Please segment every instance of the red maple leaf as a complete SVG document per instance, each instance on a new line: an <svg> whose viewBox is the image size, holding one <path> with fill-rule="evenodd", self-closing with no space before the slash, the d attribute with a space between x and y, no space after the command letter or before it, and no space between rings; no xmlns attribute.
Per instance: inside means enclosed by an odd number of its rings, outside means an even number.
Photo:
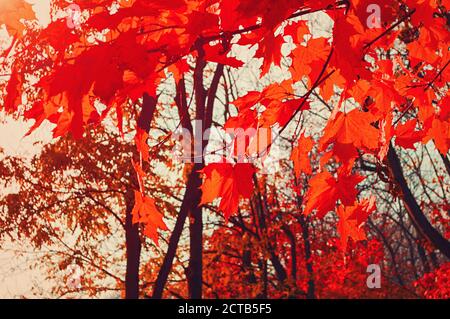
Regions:
<svg viewBox="0 0 450 319"><path fill-rule="evenodd" d="M413 119L408 121L403 124L400 124L396 127L395 132L396 139L395 140L395 144L404 148L415 149L414 144L421 141L425 135L423 131L416 131L415 129L417 125L417 119Z"/></svg>
<svg viewBox="0 0 450 319"><path fill-rule="evenodd" d="M154 243L158 245L158 229L163 230L169 230L163 220L163 216L158 210L153 199L143 195L140 191L135 191L135 205L132 211L132 223L140 223L144 225L144 234L153 240Z"/></svg>
<svg viewBox="0 0 450 319"><path fill-rule="evenodd" d="M347 171L340 169L337 174L337 178L333 177L328 171L321 172L314 176L309 182L309 187L307 192L305 195L305 201L304 214L307 215L316 210L318 218L323 218L329 211L333 211L337 200L340 199L344 205L350 205L355 201L358 191L356 187L365 177L355 174L351 174L349 175Z"/></svg>
<svg viewBox="0 0 450 319"><path fill-rule="evenodd" d="M306 137L303 133L297 142L297 146L293 148L290 159L294 162L294 169L297 179L301 173L310 174L312 173L312 170L309 155L308 155L311 151L314 145L314 140L310 137Z"/></svg>
<svg viewBox="0 0 450 319"><path fill-rule="evenodd" d="M339 218L337 229L340 235L341 247L343 251L346 251L347 246L349 238L356 242L356 241L365 240L366 236L365 232L363 228L359 226L357 220L350 218L350 217L358 206L347 206L339 205L336 212Z"/></svg>
<svg viewBox="0 0 450 319"><path fill-rule="evenodd" d="M206 166L201 172L205 177L205 178L201 187L202 191L202 196L200 205L213 202L215 199L220 198L219 210L223 212L226 219L237 211L240 199L243 198L250 198L253 192L254 187L253 180L253 174L255 173L255 169L252 164L244 163L238 163L234 165L230 163L213 163Z"/></svg>
<svg viewBox="0 0 450 319"><path fill-rule="evenodd" d="M378 148L379 132L371 123L377 120L371 113L359 111L357 108L347 113L340 112L334 119L329 120L322 137L320 141L320 145L321 149L325 149L330 143L337 142L344 144L351 144L357 148L365 148L371 150Z"/></svg>

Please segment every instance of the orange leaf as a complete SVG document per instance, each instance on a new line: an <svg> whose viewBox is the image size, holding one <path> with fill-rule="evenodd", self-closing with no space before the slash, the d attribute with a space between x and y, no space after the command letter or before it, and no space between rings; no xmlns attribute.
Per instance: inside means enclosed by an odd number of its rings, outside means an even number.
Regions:
<svg viewBox="0 0 450 319"><path fill-rule="evenodd" d="M148 133L143 130L138 128L136 134L135 139L135 143L138 151L141 155L143 160L147 162L149 161L149 147L147 143L148 135L149 137Z"/></svg>
<svg viewBox="0 0 450 319"><path fill-rule="evenodd" d="M306 137L303 133L298 140L298 145L292 149L292 153L290 158L294 164L294 169L297 179L302 172L306 174L311 174L312 172L310 161L308 154L312 150L314 143L313 139L310 137Z"/></svg>
<svg viewBox="0 0 450 319"><path fill-rule="evenodd" d="M307 215L316 209L318 218L323 218L328 212L334 210L336 202L339 198L344 205L351 205L356 199L358 192L356 185L366 178L355 173L348 175L346 170L340 169L336 180L327 170L314 176L309 182L309 187L305 197L306 204L304 210L304 214Z"/></svg>
<svg viewBox="0 0 450 319"><path fill-rule="evenodd" d="M30 20L34 19L35 15L31 5L23 0L8 0L4 1L0 1L0 25L5 24L8 32L13 35L21 34L25 27L25 25L20 21L21 19Z"/></svg>
<svg viewBox="0 0 450 319"><path fill-rule="evenodd" d="M152 239L155 244L158 245L158 234L157 232L158 228L162 230L169 230L163 220L163 216L158 210L153 199L145 196L139 191L135 191L135 205L132 211L132 218L133 224L140 223L144 225L144 234Z"/></svg>
<svg viewBox="0 0 450 319"><path fill-rule="evenodd" d="M376 120L372 114L359 111L357 108L348 113L339 112L334 120L330 120L327 125L323 136L320 142L320 146L323 151L330 143L337 142L344 144L351 144L357 148L366 148L370 150L376 149L378 147L379 135L379 131L370 124Z"/></svg>
<svg viewBox="0 0 450 319"><path fill-rule="evenodd" d="M421 141L424 136L424 131L414 131L417 124L417 119L412 119L414 120L410 120L403 124L399 124L395 130L396 139L395 140L395 144L404 148L415 149L414 144Z"/></svg>
<svg viewBox="0 0 450 319"><path fill-rule="evenodd" d="M337 209L337 214L339 217L339 221L337 227L337 229L340 235L341 240L342 250L344 251L346 250L349 238L350 238L354 241L366 240L366 235L364 229L359 226L357 220L349 218L359 206L353 206L345 207L341 204Z"/></svg>
<svg viewBox="0 0 450 319"><path fill-rule="evenodd" d="M244 163L238 163L234 165L230 163L214 163L207 165L201 172L206 176L201 187L202 191L202 196L200 205L210 203L217 198L221 198L219 208L219 210L223 212L226 219L228 219L230 215L236 212L241 198L250 198L253 192L254 187L253 180L253 176L255 169L252 164Z"/></svg>

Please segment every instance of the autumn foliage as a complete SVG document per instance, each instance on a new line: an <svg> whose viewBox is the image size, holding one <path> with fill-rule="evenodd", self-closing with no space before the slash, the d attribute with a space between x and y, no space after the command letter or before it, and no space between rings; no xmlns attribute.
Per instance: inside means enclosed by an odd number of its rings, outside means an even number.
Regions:
<svg viewBox="0 0 450 319"><path fill-rule="evenodd" d="M0 1L0 25L4 26L5 40L0 43L0 109L6 116L29 126L28 138L40 130L51 130L53 139L30 159L0 153L0 181L5 190L0 195L0 241L27 242L38 250L50 247L36 263L40 267L51 260L45 274L55 282L51 294L59 296L98 296L116 290L125 298L449 298L450 102L449 85L450 1L444 0L365 1L305 0L127 0L51 1L50 22L39 22L31 5L22 0ZM79 287L66 287L64 269L74 263L85 271ZM381 268L381 288L367 287L368 266L376 264Z"/></svg>

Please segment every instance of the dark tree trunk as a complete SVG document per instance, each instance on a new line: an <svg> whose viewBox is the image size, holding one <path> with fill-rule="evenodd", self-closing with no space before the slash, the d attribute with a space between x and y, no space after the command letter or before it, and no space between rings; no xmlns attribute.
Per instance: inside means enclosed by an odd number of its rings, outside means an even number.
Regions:
<svg viewBox="0 0 450 319"><path fill-rule="evenodd" d="M195 186L198 185L198 181L199 177L197 172L204 166L201 162L194 165L194 166L188 178L186 189L177 219L169 241L168 247L154 287L153 298L158 299L162 298L164 288L171 270L173 262L181 235L187 218L193 202L195 201L196 194L195 193L196 189Z"/></svg>
<svg viewBox="0 0 450 319"><path fill-rule="evenodd" d="M392 265L393 271L399 284L404 287L404 282L399 270L395 252L386 237L380 229L379 229L369 218L368 223L375 231L378 234L382 241L390 256Z"/></svg>
<svg viewBox="0 0 450 319"><path fill-rule="evenodd" d="M139 271L141 247L141 243L139 233L139 224L132 224L132 212L134 205L134 193L131 189L125 194L126 206L125 235L126 237L126 264L125 287L125 299L139 299Z"/></svg>
<svg viewBox="0 0 450 319"><path fill-rule="evenodd" d="M138 127L148 133L150 130L151 123L153 119L157 103L157 98L154 97L144 92L143 97L142 109L138 119L137 122Z"/></svg>
<svg viewBox="0 0 450 319"><path fill-rule="evenodd" d="M190 251L189 265L187 271L189 298L194 299L202 299L202 286L203 282L202 278L203 262L203 234L202 208L198 207L201 199L201 191L199 188L202 182L200 174L196 170L191 173L193 177L192 201L190 202L189 217ZM193 84L196 106L196 110L195 119L205 125L206 104L207 94L203 84L204 70L206 63L204 59L205 54L201 42L196 43L198 56L193 76L194 83ZM203 140L203 135L206 129L205 127L197 128L196 126L194 134L194 158L196 163L200 161L203 168L203 150L206 144ZM200 150L197 149L197 144L202 146Z"/></svg>
<svg viewBox="0 0 450 319"><path fill-rule="evenodd" d="M311 247L309 235L309 231L307 219L302 215L298 216L298 220L302 228L302 237L304 244L304 251L306 263L306 269L308 273L308 284L307 299L315 299L315 286L313 274L312 255L311 251Z"/></svg>
<svg viewBox="0 0 450 319"><path fill-rule="evenodd" d="M417 247L418 252L422 263L424 273L427 273L431 271L431 268L427 258L425 250L422 246L423 245L418 244Z"/></svg>
<svg viewBox="0 0 450 319"><path fill-rule="evenodd" d="M296 245L296 241L295 236L287 225L283 225L282 228L284 231L289 240L290 244L291 256L291 278L294 284L296 283L297 277L297 258Z"/></svg>
<svg viewBox="0 0 450 319"><path fill-rule="evenodd" d="M246 274L246 282L249 284L255 284L257 281L253 270L252 263L252 246L250 241L246 241L244 245L245 245L243 252L242 258L242 262L243 268Z"/></svg>
<svg viewBox="0 0 450 319"><path fill-rule="evenodd" d="M315 299L315 290L314 273L312 261L312 254L309 231L308 218L304 216L301 210L302 205L303 201L303 198L297 195L297 202L298 208L301 212L297 219L302 229L302 237L304 245L304 252L305 258L306 268L308 275L308 289L306 295L307 299ZM295 185L298 186L298 181L295 177Z"/></svg>
<svg viewBox="0 0 450 319"><path fill-rule="evenodd" d="M429 222L415 199L410 189L404 176L400 161L392 144L391 143L387 157L390 171L394 179L401 191L401 197L405 205L405 207L417 231L444 255L448 258L450 258L450 242L445 239Z"/></svg>
<svg viewBox="0 0 450 319"><path fill-rule="evenodd" d="M260 262L262 270L262 274L263 284L262 291L258 298L265 299L269 298L268 297L268 269L266 257L265 258L264 256Z"/></svg>
<svg viewBox="0 0 450 319"><path fill-rule="evenodd" d="M202 266L203 234L202 207L199 207L201 196L201 190L199 189L202 183L200 175L197 171L192 171L193 179L193 191L189 217L190 221L189 233L190 235L190 257L187 272L188 277L189 299L202 299L202 276L203 264Z"/></svg>
<svg viewBox="0 0 450 319"><path fill-rule="evenodd" d="M134 189L128 188L125 196L126 208L125 228L126 248L126 264L125 287L125 299L139 299L139 272L141 248L141 242L138 223L133 224L133 219L132 212L135 204L134 195ZM137 127L145 131L149 132L157 102L157 98L151 96L144 92L142 108L138 119L137 120ZM139 187L135 172L131 169L130 174L130 181L133 187Z"/></svg>
<svg viewBox="0 0 450 319"><path fill-rule="evenodd" d="M260 188L259 188L256 174L253 174L253 179L256 191L255 197L256 201L256 210L261 233L261 237L267 242L266 247L268 252L270 256L270 260L274 268L275 272L277 278L280 283L284 282L287 278L287 273L282 264L279 258L275 252L275 247L271 243L268 232L267 225L267 214L266 216L267 200L265 199L263 200Z"/></svg>
<svg viewBox="0 0 450 319"><path fill-rule="evenodd" d="M439 152L440 155L442 159L446 169L447 172L450 176L450 161L447 156Z"/></svg>
<svg viewBox="0 0 450 319"><path fill-rule="evenodd" d="M202 297L202 267L203 233L202 209L198 207L201 199L201 192L200 188L202 181L199 171L204 167L203 154L196 154L195 150L192 159L196 159L199 155L201 158L201 163L195 163L188 179L186 190L176 222L175 226L170 238L167 252L165 256L154 287L153 298L157 299L162 298L164 288L171 270L173 262L186 219L189 215L190 222L189 224L190 244L190 256L187 274L189 293L190 298L198 299ZM177 83L177 92L175 100L177 105L179 116L184 129L188 129L192 136L202 143L202 150L205 145L203 142L203 133L211 126L214 106L214 102L220 79L223 73L223 65L218 65L208 92L205 90L203 84L203 71L206 65L202 43L199 42L195 44L199 54L194 72L194 89L196 104L196 120L202 121L204 126L199 132L193 132L188 106L184 78ZM199 133L201 136L195 135Z"/></svg>

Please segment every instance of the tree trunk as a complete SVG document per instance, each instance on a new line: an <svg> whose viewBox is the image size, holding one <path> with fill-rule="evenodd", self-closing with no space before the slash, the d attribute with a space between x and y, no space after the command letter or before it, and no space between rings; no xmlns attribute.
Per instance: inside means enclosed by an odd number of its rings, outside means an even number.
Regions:
<svg viewBox="0 0 450 319"><path fill-rule="evenodd" d="M249 240L245 240L243 253L242 258L242 263L244 271L246 274L245 279L247 284L254 284L257 282L252 265L252 248L251 241Z"/></svg>
<svg viewBox="0 0 450 319"><path fill-rule="evenodd" d="M193 182L192 199L190 203L189 216L190 252L189 263L187 273L189 296L190 299L201 299L202 295L203 243L203 233L202 208L198 207L201 200L201 191L199 188L202 182L201 177L196 169L190 173L193 177ZM196 111L195 118L202 126L206 124L205 120L207 91L205 90L203 80L206 63L204 57L203 42L196 43L198 53L198 57L196 63L193 76L194 83L193 84L196 106ZM195 163L201 162L201 169L204 164L203 151L206 145L205 141L203 141L203 135L206 129L205 127L197 127L196 125L194 135L194 155ZM201 149L197 149L197 145L201 145Z"/></svg>
<svg viewBox="0 0 450 319"><path fill-rule="evenodd" d="M256 203L256 211L261 231L261 238L266 242L265 247L269 253L271 263L274 268L276 276L279 282L282 283L287 279L287 273L282 264L279 258L275 252L275 247L271 243L268 232L267 225L267 217L266 213L267 205L267 200L263 200L262 197L261 191L259 187L257 177L255 172L253 175L253 179L256 191L255 197Z"/></svg>
<svg viewBox="0 0 450 319"><path fill-rule="evenodd" d="M446 169L447 172L450 176L450 161L447 156L439 152L439 153L441 157L441 159L442 159Z"/></svg>
<svg viewBox="0 0 450 319"><path fill-rule="evenodd" d="M302 215L298 216L298 220L302 228L302 237L304 244L304 251L306 263L306 268L308 275L309 279L308 280L308 284L307 299L315 299L315 286L313 274L313 271L311 247L309 236L309 231L307 219Z"/></svg>
<svg viewBox="0 0 450 319"><path fill-rule="evenodd" d="M368 218L368 223L380 237L384 245L384 246L387 250L391 259L392 268L397 280L398 284L402 286L403 287L404 286L404 282L399 270L395 252L383 232L369 219Z"/></svg>
<svg viewBox="0 0 450 319"><path fill-rule="evenodd" d="M139 299L139 271L141 247L141 243L139 233L139 224L132 224L132 212L134 205L134 193L132 189L129 189L125 195L126 205L125 235L126 237L126 264L125 287L125 299Z"/></svg>
<svg viewBox="0 0 450 319"><path fill-rule="evenodd" d="M141 248L141 242L138 223L133 224L133 219L132 212L135 204L134 195L134 190L130 187L126 192L125 198L126 208L125 228L126 246L126 264L125 287L125 299L139 299L139 272ZM141 111L137 121L138 128L148 133L150 129L150 127L158 99L144 92L143 97L143 102ZM131 170L130 173L130 182L133 187L139 187L135 171Z"/></svg>
<svg viewBox="0 0 450 319"><path fill-rule="evenodd" d="M144 93L143 96L142 110L141 111L139 117L137 121L137 126L141 129L148 133L149 133L152 120L153 120L155 109L156 111L157 100L158 99L146 93Z"/></svg>
<svg viewBox="0 0 450 319"><path fill-rule="evenodd" d="M203 165L201 162L194 165L194 166L188 178L186 189L180 209L175 225L170 237L168 247L154 287L153 298L158 299L162 298L164 288L171 270L173 262L181 235L188 215L195 198L195 185L198 185L198 179L199 177L198 170L202 169Z"/></svg>
<svg viewBox="0 0 450 319"><path fill-rule="evenodd" d="M291 278L295 286L296 283L297 277L297 260L296 245L296 241L295 236L287 225L283 225L282 228L286 235L290 243L291 257Z"/></svg>
<svg viewBox="0 0 450 319"><path fill-rule="evenodd" d="M427 258L426 253L423 247L419 244L417 244L417 248L422 264L424 273L429 273L431 270L431 268Z"/></svg>
<svg viewBox="0 0 450 319"><path fill-rule="evenodd" d="M188 179L186 190L175 225L170 238L167 252L165 256L154 287L153 298L157 299L162 298L164 288L171 270L173 262L181 235L185 224L186 218L190 216L189 232L190 234L190 257L187 272L189 292L189 297L196 299L202 297L202 259L203 241L202 230L203 226L202 217L202 209L198 207L201 199L201 192L200 188L202 181L199 171L204 167L204 160L202 154L196 154L194 150L193 159L197 156L201 156L201 163L195 163ZM188 129L192 136L202 143L202 152L205 145L203 142L203 133L211 126L213 113L214 102L220 78L223 73L223 67L219 64L217 68L208 92L204 89L203 82L203 71L206 65L204 58L204 52L201 47L201 43L196 43L199 55L194 72L194 87L196 103L196 119L202 121L204 126L198 133L202 136L194 135L193 128L190 121L189 106L186 99L185 84L183 79L178 82L176 99L180 120L184 128Z"/></svg>
<svg viewBox="0 0 450 319"><path fill-rule="evenodd" d="M202 261L203 239L203 232L202 209L199 205L201 198L201 192L200 187L202 183L201 177L198 171L194 171L190 174L193 175L193 182L192 201L190 201L190 225L189 229L190 237L190 252L189 265L187 271L188 278L189 296L190 299L202 299L202 275L203 265Z"/></svg>
<svg viewBox="0 0 450 319"><path fill-rule="evenodd" d="M304 199L298 195L296 196L298 208L300 210L300 214L297 218L298 222L299 222L302 229L302 237L304 245L304 252L305 258L306 268L308 275L308 282L307 299L315 299L315 290L314 273L312 261L312 254L308 224L308 218L304 216L301 210L302 204ZM298 186L298 181L296 177L294 181L296 186Z"/></svg>
<svg viewBox="0 0 450 319"><path fill-rule="evenodd" d="M400 161L392 144L391 143L387 156L390 171L395 181L401 189L401 197L405 205L405 207L417 231L435 247L444 255L448 258L450 258L450 242L445 239L429 222L415 199L410 189L404 176Z"/></svg>

